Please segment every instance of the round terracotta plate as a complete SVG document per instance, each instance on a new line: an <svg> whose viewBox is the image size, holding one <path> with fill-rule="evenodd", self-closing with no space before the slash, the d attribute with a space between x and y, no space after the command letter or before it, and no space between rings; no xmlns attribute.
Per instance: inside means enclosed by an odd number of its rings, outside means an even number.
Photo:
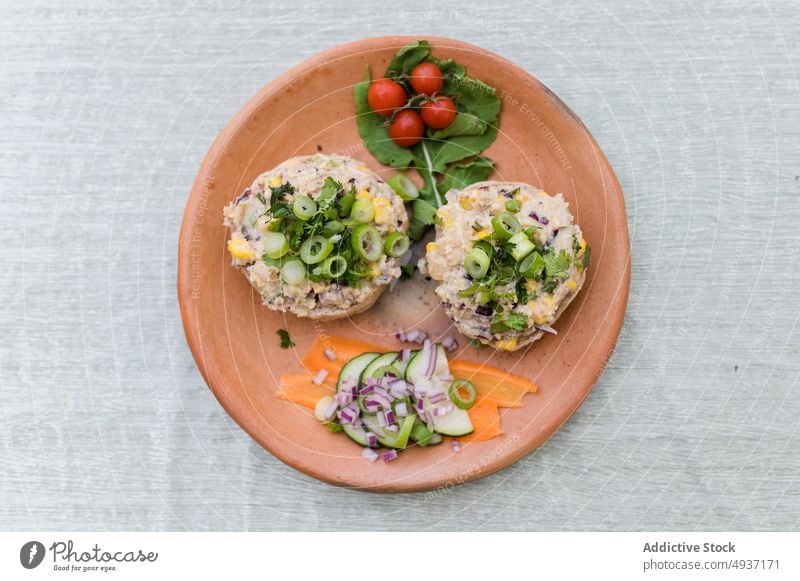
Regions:
<svg viewBox="0 0 800 581"><path fill-rule="evenodd" d="M282 374L303 372L298 360L320 332L367 340L386 350L399 348L393 336L397 329L419 327L435 335L448 333L449 321L439 308L432 284L419 278L402 282L363 315L328 323L316 323L267 310L239 271L230 266L221 208L250 184L257 175L292 156L321 152L352 155L388 177L394 171L379 164L364 148L354 122L353 85L362 80L367 64L380 76L398 48L416 39L409 37L371 38L337 47L317 55L267 84L227 125L209 150L190 194L180 234L178 284L183 323L190 348L205 379L224 408L258 442L284 462L312 476L334 484L378 491L414 491L461 483L497 471L531 452L557 430L584 400L612 351L623 321L629 286L629 244L623 196L616 177L600 148L578 118L544 85L509 61L473 45L444 38L429 38L435 57L452 58L466 66L468 74L497 88L503 100L498 137L486 154L497 163L493 179L530 182L552 193L563 192L592 249L592 262L584 289L555 326L559 335L543 338L526 351L505 353L467 347L463 337L458 357L488 363L536 381L540 392L525 397L525 407L502 410L503 437L465 445L457 455L450 445L405 450L395 462L371 464L359 457L361 449L341 434L331 434L314 419L311 411L276 398L277 380ZM276 329L287 328L297 346L292 350L280 350Z"/></svg>

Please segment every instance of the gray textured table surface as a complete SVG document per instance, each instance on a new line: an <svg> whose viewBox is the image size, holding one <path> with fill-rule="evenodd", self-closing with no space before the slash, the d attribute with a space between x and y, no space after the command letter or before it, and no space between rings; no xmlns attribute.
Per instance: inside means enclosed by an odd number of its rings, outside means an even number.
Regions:
<svg viewBox="0 0 800 581"><path fill-rule="evenodd" d="M454 3L433 13L423 1L387 4L313 2L300 9L276 2L156 3L47 1L0 3L0 293L0 529L19 529L612 529L797 529L800 515L799 331L800 103L800 7L794 2L711 3L628 1ZM296 473L253 443L226 415L202 381L183 338L175 291L177 234L188 190L207 148L228 119L268 80L323 48L356 38L397 33L452 36L474 42L517 62L549 85L582 117L608 155L625 189L633 252L631 302L616 354L590 397L568 423L539 451L497 475L438 494L382 496L333 488Z"/></svg>

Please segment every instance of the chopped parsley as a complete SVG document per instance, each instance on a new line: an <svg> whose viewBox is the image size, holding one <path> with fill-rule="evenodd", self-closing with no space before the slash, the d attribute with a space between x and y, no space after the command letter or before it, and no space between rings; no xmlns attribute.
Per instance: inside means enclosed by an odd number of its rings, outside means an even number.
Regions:
<svg viewBox="0 0 800 581"><path fill-rule="evenodd" d="M276 330L276 334L280 337L280 347L283 349L288 349L295 346L295 344L292 340L287 330L283 329Z"/></svg>
<svg viewBox="0 0 800 581"><path fill-rule="evenodd" d="M512 312L507 316L503 317L501 313L495 314L490 325L490 330L495 333L502 333L506 331L511 330L519 332L525 330L528 326L528 318L524 314Z"/></svg>

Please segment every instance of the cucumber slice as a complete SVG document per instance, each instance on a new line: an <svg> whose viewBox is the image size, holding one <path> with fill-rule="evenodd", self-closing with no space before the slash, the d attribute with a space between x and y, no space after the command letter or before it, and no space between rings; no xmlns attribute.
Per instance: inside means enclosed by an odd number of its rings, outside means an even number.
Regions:
<svg viewBox="0 0 800 581"><path fill-rule="evenodd" d="M451 401L449 397L450 373L446 350L441 344L429 347L427 352L424 348L415 354L410 361L406 369L406 380L415 385L424 385L426 389L425 408L429 410L442 404L430 404L427 398L432 395L439 393L446 393L448 397L445 401ZM433 427L436 432L450 436L461 436L472 433L474 429L466 411L456 408L447 414L433 418ZM436 361L432 377L427 378L427 372L434 347L436 351Z"/></svg>
<svg viewBox="0 0 800 581"><path fill-rule="evenodd" d="M433 422L434 430L439 433L444 435L456 437L468 435L475 430L472 424L467 411L457 408L442 416L434 417Z"/></svg>
<svg viewBox="0 0 800 581"><path fill-rule="evenodd" d="M416 385L424 385L428 388L431 384L441 383L435 378L450 375L447 357L447 352L441 344L437 344L419 350L414 353L406 366L405 375L405 379L409 382ZM429 358L436 352L436 364L431 378L427 378L427 373Z"/></svg>
<svg viewBox="0 0 800 581"><path fill-rule="evenodd" d="M376 435L378 442L383 446L391 448L400 449L407 447L410 435L415 424L416 416L412 415L404 418L400 426L399 431L393 432L385 430L384 426L380 424L375 416L364 416L363 419L365 426Z"/></svg>
<svg viewBox="0 0 800 581"><path fill-rule="evenodd" d="M399 352L390 352L379 355L366 365L361 374L360 378L361 384L365 383L368 378L375 377L375 373L382 367L392 365L399 356Z"/></svg>
<svg viewBox="0 0 800 581"><path fill-rule="evenodd" d="M372 352L368 352L355 357L345 364L340 373L337 382L337 392L357 386L363 371L371 361L380 356L381 354ZM355 427L348 424L342 424L343 432L355 442L364 447L368 447L367 436L366 430L362 427Z"/></svg>
<svg viewBox="0 0 800 581"><path fill-rule="evenodd" d="M419 351L414 349L409 357L406 361L401 361L398 352L398 357L392 365L397 368L400 373L401 373L401 377L405 378L405 374L407 369L408 364L413 356Z"/></svg>

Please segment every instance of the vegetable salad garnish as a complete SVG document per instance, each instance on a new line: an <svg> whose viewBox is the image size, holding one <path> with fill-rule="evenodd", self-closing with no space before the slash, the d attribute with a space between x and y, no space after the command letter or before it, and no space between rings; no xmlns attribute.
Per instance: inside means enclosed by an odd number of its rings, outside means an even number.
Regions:
<svg viewBox="0 0 800 581"><path fill-rule="evenodd" d="M467 76L465 68L451 59L440 60L431 55L429 42L420 40L399 49L381 78L373 80L368 68L365 80L354 88L358 130L367 148L381 163L401 169L416 168L423 178L424 186L419 192L402 173L390 183L400 196L411 203L411 238L420 239L435 219L435 210L444 203L444 194L452 188L459 188L487 179L494 169L493 161L480 155L495 139L501 102L494 88L477 79Z"/></svg>
<svg viewBox="0 0 800 581"><path fill-rule="evenodd" d="M270 187L270 200L261 200L267 207L265 214L268 220L264 243L265 254L262 258L267 265L279 268L281 279L285 284L296 285L307 279L312 281L335 280L352 287L358 287L362 280L373 277L373 264L384 256L399 257L408 249L409 239L403 232L392 232L384 239L376 227L376 201L367 196L360 196L353 185L347 188L329 176L325 181L319 196L315 199L296 193L290 182Z"/></svg>
<svg viewBox="0 0 800 581"><path fill-rule="evenodd" d="M388 462L397 458L397 451L415 445L423 447L440 444L446 436L468 441L479 441L502 435L498 407L519 407L524 394L537 391L536 385L525 379L485 365L458 360L448 360L446 344L425 340L420 349L381 352L364 343L347 339L327 336L317 340L303 359L303 365L316 375L283 376L278 395L284 399L313 408L317 419L333 432L342 432L365 449L363 456L372 462L380 457L375 449L384 448L383 458ZM460 445L454 445L454 451L460 451Z"/></svg>

